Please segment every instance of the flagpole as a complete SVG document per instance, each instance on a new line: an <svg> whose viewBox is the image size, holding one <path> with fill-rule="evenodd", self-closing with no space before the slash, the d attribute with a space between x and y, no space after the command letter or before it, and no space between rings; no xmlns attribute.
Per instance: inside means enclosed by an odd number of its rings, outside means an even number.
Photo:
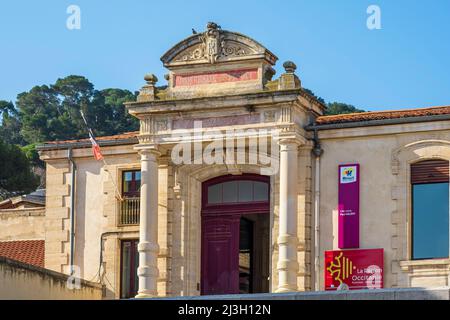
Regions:
<svg viewBox="0 0 450 320"><path fill-rule="evenodd" d="M105 160L104 157L102 160L104 164L104 169L109 175L111 180L115 187L116 192L119 200L122 202L124 201L124 200L119 191L119 189L116 183L108 169L105 167L108 165Z"/></svg>
<svg viewBox="0 0 450 320"><path fill-rule="evenodd" d="M115 188L115 190L119 200L122 202L124 201L124 200L115 181L110 172L107 168L108 164L107 164L105 159L102 155L101 161L102 159L104 166L103 170L107 172ZM96 144L97 142L95 140L93 133L91 129L88 125L87 121L82 110L80 108L80 113L86 127L88 131L90 138L95 141Z"/></svg>

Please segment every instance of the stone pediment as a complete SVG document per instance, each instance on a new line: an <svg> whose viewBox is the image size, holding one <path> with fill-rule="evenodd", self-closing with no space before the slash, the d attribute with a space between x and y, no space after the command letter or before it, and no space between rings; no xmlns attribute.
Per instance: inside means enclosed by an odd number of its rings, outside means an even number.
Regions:
<svg viewBox="0 0 450 320"><path fill-rule="evenodd" d="M165 67L171 67L201 64L212 64L254 59L262 59L274 65L278 58L258 42L246 36L239 33L222 30L217 24L209 22L205 32L192 35L177 44L164 54L161 59Z"/></svg>

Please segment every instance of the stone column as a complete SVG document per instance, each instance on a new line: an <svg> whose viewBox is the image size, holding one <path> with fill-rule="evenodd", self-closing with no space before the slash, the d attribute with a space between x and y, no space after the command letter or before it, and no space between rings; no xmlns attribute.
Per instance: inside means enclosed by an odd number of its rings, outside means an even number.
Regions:
<svg viewBox="0 0 450 320"><path fill-rule="evenodd" d="M298 187L297 189L298 180L297 176L298 172L298 152L299 142L294 139L282 139L279 141L280 149L280 178L279 189L280 193L279 202L279 232L278 239L279 253L277 266L278 274L278 287L276 291L277 293L297 291L297 275L298 269L297 246L298 239L297 236L297 207Z"/></svg>
<svg viewBox="0 0 450 320"><path fill-rule="evenodd" d="M155 148L150 149L140 149L141 161L141 180L140 203L140 235L138 247L139 257L139 265L137 273L139 278L139 288L136 298L145 298L157 296L157 284L158 274L157 259L159 250L158 241L158 166L157 159L160 154Z"/></svg>

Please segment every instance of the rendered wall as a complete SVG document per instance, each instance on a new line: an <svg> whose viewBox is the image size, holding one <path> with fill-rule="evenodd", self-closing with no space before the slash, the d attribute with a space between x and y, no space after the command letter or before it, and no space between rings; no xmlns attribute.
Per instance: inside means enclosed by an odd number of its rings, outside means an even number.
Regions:
<svg viewBox="0 0 450 320"><path fill-rule="evenodd" d="M91 299L95 300L102 299L102 286L93 284L82 281L80 289L72 290L68 288L66 275L35 267L17 262L0 257L0 299L29 300L37 299L42 300L69 300L76 299L78 300Z"/></svg>
<svg viewBox="0 0 450 320"><path fill-rule="evenodd" d="M115 183L120 190L120 170L140 169L139 156L132 145L101 149L107 165L102 162L93 160L91 148L73 150L73 157L76 164L75 213L75 255L74 260L75 270L81 278L92 281L106 283L106 298L118 298L120 289L120 239L133 238L138 238L138 226L129 226L121 227L117 226L118 202ZM53 159L47 161L46 185L47 189L45 227L46 254L45 268L68 274L69 270L70 248L70 194L71 174L66 156L67 150L49 151L48 156ZM101 268L100 263L101 246L102 247L103 263Z"/></svg>
<svg viewBox="0 0 450 320"><path fill-rule="evenodd" d="M442 122L430 122L428 123L320 131L321 142L324 152L321 158L320 195L320 288L324 288L323 277L324 251L337 249L338 218L337 214L338 192L338 164L360 163L360 249L383 248L385 252L384 259L384 284L386 288L395 287L432 287L449 285L450 264L448 259L441 259L418 261L410 261L410 230L411 224L409 167L412 162L435 158L450 159L450 132L449 124Z"/></svg>

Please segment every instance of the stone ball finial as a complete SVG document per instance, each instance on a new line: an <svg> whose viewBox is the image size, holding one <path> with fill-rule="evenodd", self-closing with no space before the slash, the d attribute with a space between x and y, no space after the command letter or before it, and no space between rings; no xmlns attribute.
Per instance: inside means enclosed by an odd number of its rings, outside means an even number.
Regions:
<svg viewBox="0 0 450 320"><path fill-rule="evenodd" d="M287 74L288 73L295 73L296 69L297 69L297 67L295 63L291 61L287 61L283 63L283 66Z"/></svg>
<svg viewBox="0 0 450 320"><path fill-rule="evenodd" d="M146 84L153 85L158 81L158 78L155 76L157 75L151 74L147 74L144 76L144 80L148 83Z"/></svg>

